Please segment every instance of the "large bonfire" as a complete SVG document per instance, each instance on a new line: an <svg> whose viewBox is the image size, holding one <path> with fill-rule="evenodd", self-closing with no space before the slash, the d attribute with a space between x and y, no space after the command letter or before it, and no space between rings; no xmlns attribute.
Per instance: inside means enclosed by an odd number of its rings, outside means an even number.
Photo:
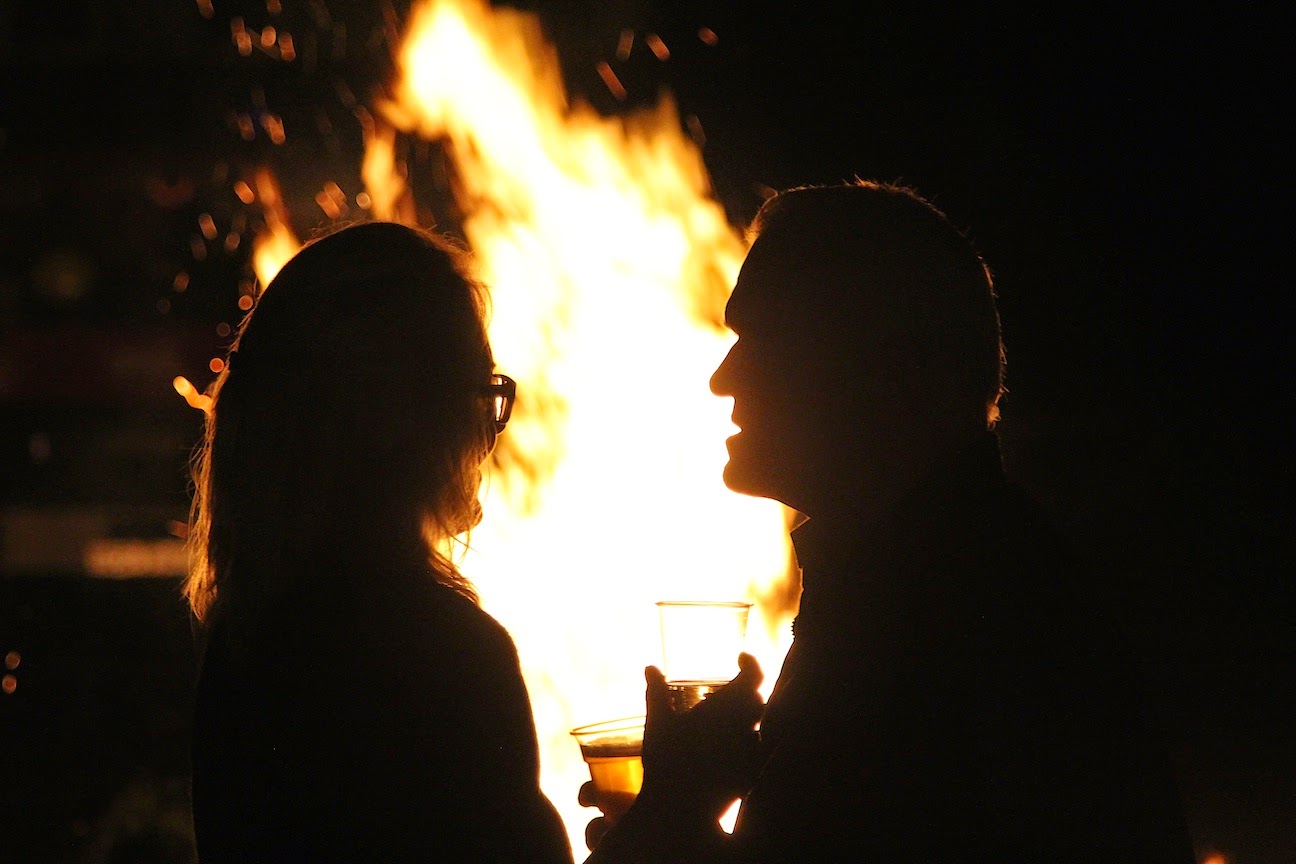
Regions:
<svg viewBox="0 0 1296 864"><path fill-rule="evenodd" d="M755 602L747 644L773 679L790 641L786 513L772 502L737 496L722 485L730 404L709 394L708 379L733 340L722 324L723 307L746 247L714 198L701 154L668 96L634 113L608 117L567 98L556 55L534 16L469 0L434 0L415 7L408 20L391 99L366 108L362 204L373 218L416 224L418 208L394 146L400 136L438 143L452 164L454 206L494 301L490 333L499 368L519 381L519 401L482 490L485 521L473 533L461 565L480 590L484 607L511 631L519 649L534 709L542 753L542 787L560 810L580 858L584 823L594 814L576 805L576 789L589 776L568 730L577 725L642 712L643 665L661 662L655 602L664 599L735 599ZM266 230L256 242L254 262L262 286L299 246L274 176L267 170L240 187L265 213Z"/></svg>

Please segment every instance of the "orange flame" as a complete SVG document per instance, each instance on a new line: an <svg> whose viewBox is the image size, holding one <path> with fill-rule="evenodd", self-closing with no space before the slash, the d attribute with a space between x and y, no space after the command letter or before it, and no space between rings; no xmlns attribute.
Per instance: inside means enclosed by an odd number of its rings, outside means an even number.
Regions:
<svg viewBox="0 0 1296 864"><path fill-rule="evenodd" d="M533 15L472 0L417 5L399 52L400 76L389 102L355 112L365 130L364 195L373 217L415 224L417 209L393 144L400 133L443 142L454 165L453 190L463 229L494 299L490 335L499 368L519 381L519 401L482 493L485 521L474 533L461 566L482 595L483 606L513 634L522 660L542 750L542 785L566 822L578 861L584 855L583 826L594 813L576 805L576 791L589 774L568 731L575 726L643 712L643 665L662 662L655 602L666 598L754 601L746 645L767 671L767 691L791 642L786 514L780 504L731 494L722 484L730 405L708 393L708 379L734 338L721 324L723 308L746 248L713 196L698 145L685 132L672 99L624 117L603 117L585 104L568 105L556 55ZM263 287L297 246L272 178L264 173L254 184L267 213L267 230L255 246L255 267Z"/></svg>
<svg viewBox="0 0 1296 864"><path fill-rule="evenodd" d="M267 168L258 171L254 180L256 197L260 199L267 228L256 238L253 249L253 266L257 276L259 286L263 289L286 262L299 250L302 245L291 228L291 221L282 197L279 186L272 173Z"/></svg>

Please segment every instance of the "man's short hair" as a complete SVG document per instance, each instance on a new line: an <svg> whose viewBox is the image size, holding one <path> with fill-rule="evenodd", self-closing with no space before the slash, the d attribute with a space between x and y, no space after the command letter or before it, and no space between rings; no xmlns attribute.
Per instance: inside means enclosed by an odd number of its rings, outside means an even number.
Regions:
<svg viewBox="0 0 1296 864"><path fill-rule="evenodd" d="M1003 391L1004 355L991 273L970 241L939 209L908 187L860 180L840 185L798 187L780 192L766 201L752 223L752 232L779 257L795 260L806 284L795 287L797 304L838 343L825 349L841 353L847 341L858 343L863 335L893 363L900 362L920 372L921 380L942 391L933 398L952 399L974 411L984 410L988 426L998 419L998 401ZM870 354L856 362L876 361L880 355Z"/></svg>

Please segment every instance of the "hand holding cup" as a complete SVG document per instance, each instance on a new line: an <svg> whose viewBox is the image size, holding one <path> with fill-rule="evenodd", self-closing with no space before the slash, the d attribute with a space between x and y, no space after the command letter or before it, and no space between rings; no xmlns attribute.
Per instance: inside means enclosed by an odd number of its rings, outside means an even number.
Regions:
<svg viewBox="0 0 1296 864"><path fill-rule="evenodd" d="M764 676L755 656L745 653L738 655L739 675L684 712L674 706L671 690L661 670L653 666L646 667L646 717L643 751L644 779L641 795L653 804L699 818L718 820L731 803L748 791L760 759L759 734L755 731L765 705L758 689Z"/></svg>

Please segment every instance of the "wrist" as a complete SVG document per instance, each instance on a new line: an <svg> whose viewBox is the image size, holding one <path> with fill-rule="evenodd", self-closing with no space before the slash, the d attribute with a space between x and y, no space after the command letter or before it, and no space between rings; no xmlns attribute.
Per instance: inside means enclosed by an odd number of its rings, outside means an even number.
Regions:
<svg viewBox="0 0 1296 864"><path fill-rule="evenodd" d="M640 807L636 805L603 836L585 864L716 864L727 859L727 837L714 820L687 817L668 809L664 810L651 806Z"/></svg>
<svg viewBox="0 0 1296 864"><path fill-rule="evenodd" d="M641 814L640 818L649 818L678 827L682 830L693 828L699 829L718 824L718 816L715 810L701 797L648 787L642 790L635 800L632 810L638 810Z"/></svg>

